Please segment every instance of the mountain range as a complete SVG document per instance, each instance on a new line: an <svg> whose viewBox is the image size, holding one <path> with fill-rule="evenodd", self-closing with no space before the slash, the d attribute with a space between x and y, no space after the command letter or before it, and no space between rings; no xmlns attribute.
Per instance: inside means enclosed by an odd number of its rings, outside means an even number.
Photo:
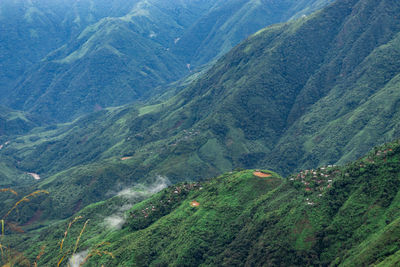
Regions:
<svg viewBox="0 0 400 267"><path fill-rule="evenodd" d="M397 22L400 4L393 0L337 0L328 5L328 1L178 1L168 4L155 1L138 1L112 17L103 17L78 31L63 46L51 51L25 71L2 102L15 109L2 108L0 186L13 188L24 195L37 191L50 193L33 200L10 218L28 232L24 235L10 235L6 240L30 259L38 255L41 245L52 245L42 258L43 264L55 265L64 256L55 252L65 226L79 216L91 219L96 226L88 227L80 258L88 257L87 265L156 266L229 266L248 265L297 266L396 266L398 259L396 238L399 144L393 141L400 136L399 112L400 26ZM140 67L150 64L146 55L153 58L152 69L145 80L134 74L138 70L121 68L120 60L136 61ZM0 194L2 215L14 206L15 200L6 194ZM81 220L71 230L71 236L79 236L85 221ZM125 79L137 79L135 90ZM92 90L82 90L83 84L92 83ZM172 186L149 198L151 194L168 185ZM154 31L150 32L154 24L167 29ZM235 46L249 31L256 32ZM77 249L64 251L69 258ZM66 246L73 247L74 240L68 239ZM40 244L27 250L31 241ZM110 102L95 102L105 96ZM110 2L119 11L118 1ZM327 4L315 13L308 13ZM264 23L272 25L262 29Z"/></svg>
<svg viewBox="0 0 400 267"><path fill-rule="evenodd" d="M374 146L395 138L399 131L397 90L399 69L398 31L400 26L395 23L399 4L388 2L363 1L338 1L323 10L307 17L266 28L252 36L224 56L207 71L182 82L182 89L169 88L179 92L170 97L145 104L103 110L62 125L38 128L26 135L18 137L2 150L2 154L12 158L20 170L38 173L49 179L42 181L50 188L57 188L56 184L70 184L74 179L78 188L74 189L75 202L87 197L88 205L95 194L97 201L104 197L103 193L88 194L119 183L131 183L164 174L173 182L198 179L213 176L238 167L245 168L264 167L285 175L302 169L331 164L342 164L361 156ZM97 181L91 186L99 189L78 186L91 180ZM95 179L100 173L107 173L103 179Z"/></svg>
<svg viewBox="0 0 400 267"><path fill-rule="evenodd" d="M236 0L227 2L215 0L199 1L122 0L106 1L15 1L7 0L2 3L0 20L3 25L0 50L5 59L1 61L1 68L5 70L0 81L1 102L11 108L31 112L50 122L71 120L80 115L105 107L122 105L137 100L142 100L155 93L155 88L177 80L185 75L195 67L209 62L225 53L248 35L270 24L280 22L316 9L331 1L327 0L299 1L252 1Z"/></svg>

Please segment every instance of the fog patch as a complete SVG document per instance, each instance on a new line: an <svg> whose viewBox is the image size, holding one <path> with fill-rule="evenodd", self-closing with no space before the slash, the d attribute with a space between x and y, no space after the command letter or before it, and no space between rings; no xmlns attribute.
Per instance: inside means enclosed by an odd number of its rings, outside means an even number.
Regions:
<svg viewBox="0 0 400 267"><path fill-rule="evenodd" d="M138 185L132 188L127 188L123 189L115 194L119 197L124 198L127 202L126 204L119 208L117 212L105 218L103 224L108 228L114 230L118 230L122 227L126 220L124 213L132 207L136 203L162 190L171 184L167 177L161 176L157 176L155 180L152 184L148 185Z"/></svg>
<svg viewBox="0 0 400 267"><path fill-rule="evenodd" d="M160 176L157 176L155 181L150 185L138 185L132 188L127 188L123 189L116 194L118 196L130 199L134 198L143 197L147 197L160 191L167 187L167 186L171 184L167 177L162 176L158 175Z"/></svg>
<svg viewBox="0 0 400 267"><path fill-rule="evenodd" d="M115 230L121 229L122 225L125 223L125 219L121 216L119 216L115 214L105 218L104 221L104 223L109 227L107 228L117 229Z"/></svg>
<svg viewBox="0 0 400 267"><path fill-rule="evenodd" d="M80 252L72 255L70 259L69 260L69 266L74 267L80 267L84 262L89 253L89 251L87 250Z"/></svg>

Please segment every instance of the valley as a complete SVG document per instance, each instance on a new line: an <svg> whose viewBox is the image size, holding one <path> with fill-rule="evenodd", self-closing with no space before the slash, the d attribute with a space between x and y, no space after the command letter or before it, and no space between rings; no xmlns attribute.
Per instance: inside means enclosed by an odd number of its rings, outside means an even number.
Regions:
<svg viewBox="0 0 400 267"><path fill-rule="evenodd" d="M215 266L398 266L398 215L400 112L400 26L398 19L400 4L393 0L280 1L218 0L196 1L80 1L30 2L5 0L0 6L0 21L7 20L11 29L31 27L29 41L9 35L0 38L1 67L8 70L0 75L0 163L0 211L3 227L0 248L6 248L1 264L7 266L80 266ZM32 56L23 57L28 46L32 46ZM35 34L41 35L43 40L32 41ZM61 16L62 8L70 11ZM12 21L5 10L16 18ZM44 45L46 37L53 41ZM28 203L22 196L31 196Z"/></svg>

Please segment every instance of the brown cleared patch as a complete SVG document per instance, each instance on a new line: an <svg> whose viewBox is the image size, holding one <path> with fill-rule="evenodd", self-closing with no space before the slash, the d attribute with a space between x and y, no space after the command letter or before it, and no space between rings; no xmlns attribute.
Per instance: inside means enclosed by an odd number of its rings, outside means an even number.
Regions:
<svg viewBox="0 0 400 267"><path fill-rule="evenodd" d="M29 221L28 221L24 224L21 226L27 226L33 224L33 223L38 221L42 215L43 213L43 211L41 210L37 210L33 216L31 217Z"/></svg>
<svg viewBox="0 0 400 267"><path fill-rule="evenodd" d="M75 205L73 209L73 213L75 213L79 211L81 209L82 203L83 202L81 198Z"/></svg>
<svg viewBox="0 0 400 267"><path fill-rule="evenodd" d="M128 156L126 157L122 157L121 160L124 161L132 158L132 156Z"/></svg>
<svg viewBox="0 0 400 267"><path fill-rule="evenodd" d="M200 203L196 201L192 201L190 204L191 207L196 207L200 206Z"/></svg>
<svg viewBox="0 0 400 267"><path fill-rule="evenodd" d="M252 175L262 178L271 177L272 175L270 174L258 171L256 171L252 173L254 174Z"/></svg>
<svg viewBox="0 0 400 267"><path fill-rule="evenodd" d="M25 233L25 231L19 226L15 223L11 222L10 223L8 220L7 225L11 231L21 233Z"/></svg>
<svg viewBox="0 0 400 267"><path fill-rule="evenodd" d="M88 187L89 186L92 186L96 181L97 183L97 178L95 177L93 177L89 183Z"/></svg>

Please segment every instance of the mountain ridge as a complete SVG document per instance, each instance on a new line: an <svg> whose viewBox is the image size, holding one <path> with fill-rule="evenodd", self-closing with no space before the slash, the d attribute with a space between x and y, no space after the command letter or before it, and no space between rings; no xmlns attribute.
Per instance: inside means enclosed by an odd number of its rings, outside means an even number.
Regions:
<svg viewBox="0 0 400 267"><path fill-rule="evenodd" d="M399 260L397 234L400 228L398 216L399 194L399 174L400 144L398 140L375 148L361 158L344 166L323 166L310 170L304 170L285 179L273 172L264 170L238 170L199 182L180 183L166 188L164 181L155 180L154 186L146 187L150 190L161 191L149 197L144 189L125 190L120 194L107 200L86 207L69 219L29 232L29 238L24 240L18 234L6 235L7 241L15 245L15 249L26 252L27 259L33 259L40 250L40 246L45 244L48 248L38 263L44 264L55 264L64 254L60 254L59 240L64 234L64 227L71 221L79 221L70 228L70 236L78 236L85 220L89 219L77 252L98 248L109 253L98 253L87 258L86 266L110 265L119 266L150 266L157 265L190 266L200 265L211 266L233 266L247 264L277 266L335 265L340 266L370 265L385 266L395 266ZM65 247L74 245L74 237L65 239ZM34 240L40 240L37 246L26 246ZM121 212L121 207L128 202L131 206ZM70 257L72 253L68 252L64 255ZM141 201L142 196L148 197Z"/></svg>
<svg viewBox="0 0 400 267"><path fill-rule="evenodd" d="M24 69L25 73L13 74L18 81L12 86L4 86L2 103L15 109L23 110L41 116L44 120L65 122L92 111L100 107L116 106L139 100L145 100L152 96L153 89L177 80L222 55L251 33L270 24L284 20L289 16L284 14L285 10L292 15L309 12L330 2L332 0L314 0L306 5L297 5L290 0L272 5L268 2L258 3L256 9L251 1L236 0L231 2L213 0L205 1L176 1L167 3L157 0L146 1L130 0L125 7L120 0L109 3L101 2L98 6L89 1L63 3L62 8L76 10L66 15L65 21L56 21L52 27L64 29L70 24L75 25L72 32L65 30L66 34L60 37L57 43L43 53L31 64L23 64L31 67ZM192 35L200 36L201 49L196 52L202 59L191 58L195 56L186 49L198 46ZM17 51L4 51L13 54L12 61L17 61L23 47ZM273 13L270 8L283 11L272 16L264 15ZM237 9L247 16L238 20ZM111 9L110 16L104 16L107 9ZM177 48L186 42L182 49ZM203 28L199 31L196 25ZM213 25L218 20L218 26ZM80 4L85 8L79 9ZM222 47L221 42L226 42Z"/></svg>

